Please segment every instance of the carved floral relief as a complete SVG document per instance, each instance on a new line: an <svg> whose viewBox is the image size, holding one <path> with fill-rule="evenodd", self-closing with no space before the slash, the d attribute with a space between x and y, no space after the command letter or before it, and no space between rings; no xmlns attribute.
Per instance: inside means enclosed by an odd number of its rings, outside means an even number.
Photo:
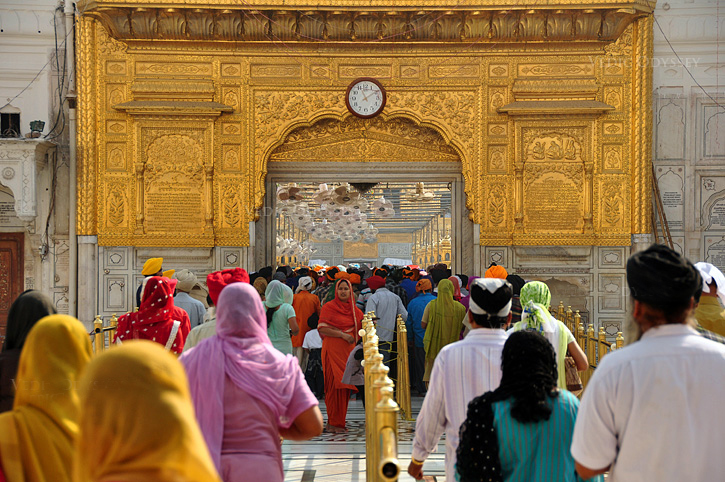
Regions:
<svg viewBox="0 0 725 482"><path fill-rule="evenodd" d="M623 224L625 212L624 211L624 199L622 193L622 183L618 180L608 180L603 183L601 190L601 218L602 226L610 227L621 228Z"/></svg>

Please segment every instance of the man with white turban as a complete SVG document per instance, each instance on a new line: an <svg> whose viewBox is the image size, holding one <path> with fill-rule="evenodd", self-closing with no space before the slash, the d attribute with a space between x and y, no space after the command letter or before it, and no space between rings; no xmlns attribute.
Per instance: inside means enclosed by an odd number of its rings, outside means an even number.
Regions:
<svg viewBox="0 0 725 482"><path fill-rule="evenodd" d="M699 262L694 265L699 272L702 278L702 294L696 309L694 315L700 325L707 330L725 337L725 312L722 307L725 302L725 275L716 267L709 263Z"/></svg>
<svg viewBox="0 0 725 482"><path fill-rule="evenodd" d="M188 295L197 283L197 279L196 275L187 269L182 269L175 273L174 277L178 280L176 287L177 293L174 298L174 305L186 311L189 316L191 329L203 323L205 311L204 304Z"/></svg>

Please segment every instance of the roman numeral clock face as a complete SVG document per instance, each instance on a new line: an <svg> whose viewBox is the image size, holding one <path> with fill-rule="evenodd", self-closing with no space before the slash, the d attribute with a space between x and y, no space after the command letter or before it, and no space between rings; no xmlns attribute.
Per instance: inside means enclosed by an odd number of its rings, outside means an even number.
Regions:
<svg viewBox="0 0 725 482"><path fill-rule="evenodd" d="M386 103L386 94L384 89L380 83L376 80L371 78L361 78L352 82L347 90L346 97L346 104L351 113L360 118L371 118L381 113Z"/></svg>

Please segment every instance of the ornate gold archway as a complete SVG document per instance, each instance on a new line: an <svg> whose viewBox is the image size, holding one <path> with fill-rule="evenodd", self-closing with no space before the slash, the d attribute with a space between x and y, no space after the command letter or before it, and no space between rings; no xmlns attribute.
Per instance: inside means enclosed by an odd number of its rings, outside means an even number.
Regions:
<svg viewBox="0 0 725 482"><path fill-rule="evenodd" d="M390 96L381 120L390 122L403 117L437 131L460 157L471 220L479 225L481 245L630 245L632 234L649 232L650 212L651 66L646 62L652 47L652 4L644 0L588 2L552 1L537 9L517 0L442 7L440 2L421 7L418 2L374 2L363 8L352 2L251 2L243 6L227 0L196 2L186 0L91 0L78 4L84 14L78 22L79 155L78 234L97 235L99 244L125 246L250 246L249 225L263 201L268 159L294 130L327 119L342 121L348 116L343 98L346 86L360 75L380 78ZM167 218L159 214L172 207L186 214Z"/></svg>

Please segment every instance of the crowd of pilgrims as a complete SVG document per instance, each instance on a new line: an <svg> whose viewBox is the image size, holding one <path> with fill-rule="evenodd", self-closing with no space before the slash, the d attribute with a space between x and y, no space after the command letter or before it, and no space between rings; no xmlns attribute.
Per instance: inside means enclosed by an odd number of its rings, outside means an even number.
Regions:
<svg viewBox="0 0 725 482"><path fill-rule="evenodd" d="M371 268L361 265L265 268L251 274L239 267L210 273L204 286L190 270L164 271L161 257L145 262L135 310L120 317L112 347L92 357L91 338L77 318L59 314L46 294L31 290L22 293L10 307L0 363L0 481L102 481L106 482L185 481L284 481L280 440L306 440L320 435L324 426L317 399L325 398L327 417L325 432L346 432L347 407L354 393L365 404L360 329L364 312L375 312L380 351L393 379L397 379L397 319L400 314L408 327L411 391L425 398L417 423L409 474L420 480L424 461L446 432L446 481L573 481L614 469L614 461L602 470L590 470L574 461L572 443L579 401L567 388L567 363L581 372L590 364L566 325L550 315L551 294L545 282L524 280L493 263L481 278L453 274L445 265ZM725 293L725 277L710 264L672 292L662 288L660 295L689 298L689 286L705 284L705 293ZM637 280L629 268L627 275L635 301ZM654 260L675 256L675 252L655 252ZM690 263L677 254L675 262ZM641 259L637 268L650 269ZM621 474L616 480L636 480ZM717 354L725 362L725 348ZM648 283L662 276L655 272Z"/></svg>

